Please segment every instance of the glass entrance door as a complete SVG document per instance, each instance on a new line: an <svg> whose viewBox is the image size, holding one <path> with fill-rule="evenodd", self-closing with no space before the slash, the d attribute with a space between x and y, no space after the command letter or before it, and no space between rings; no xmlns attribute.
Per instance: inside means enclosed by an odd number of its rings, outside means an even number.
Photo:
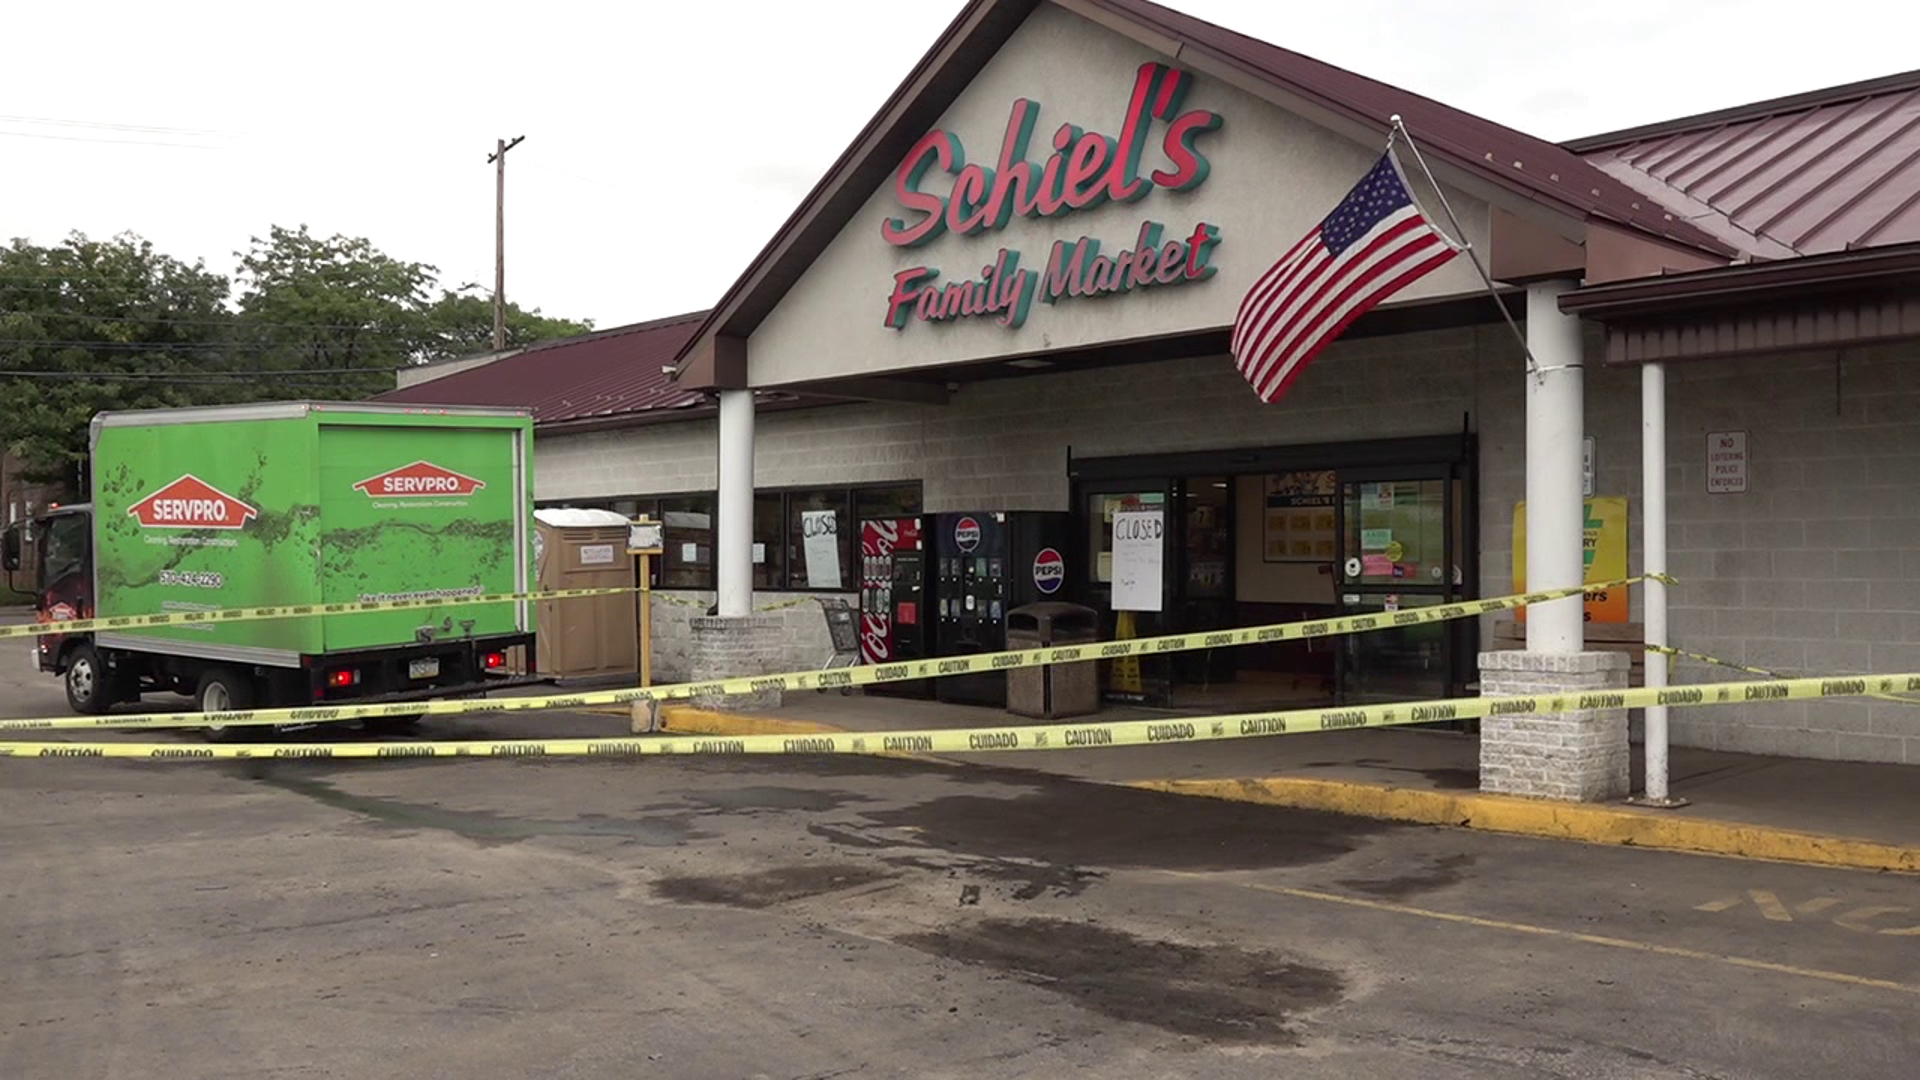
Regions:
<svg viewBox="0 0 1920 1080"><path fill-rule="evenodd" d="M1159 511L1163 521L1162 568L1176 566L1178 548L1174 545L1173 484L1166 479L1101 483L1082 488L1079 495L1086 547L1080 559L1078 596L1100 614L1102 639L1127 639L1176 632L1177 617L1176 590L1167 585L1175 576L1167 573L1161 584L1159 610L1115 612L1113 605L1114 516L1121 511ZM1103 696L1110 700L1159 705L1169 703L1174 679L1172 660L1168 655L1152 655L1103 663Z"/></svg>
<svg viewBox="0 0 1920 1080"><path fill-rule="evenodd" d="M1390 613L1459 600L1465 588L1466 483L1457 465L1430 468L1340 472L1337 575L1341 615ZM1423 624L1342 636L1338 655L1338 689L1342 702L1364 704L1450 697L1463 690L1463 659L1473 654L1461 631L1475 628L1471 619L1458 622Z"/></svg>

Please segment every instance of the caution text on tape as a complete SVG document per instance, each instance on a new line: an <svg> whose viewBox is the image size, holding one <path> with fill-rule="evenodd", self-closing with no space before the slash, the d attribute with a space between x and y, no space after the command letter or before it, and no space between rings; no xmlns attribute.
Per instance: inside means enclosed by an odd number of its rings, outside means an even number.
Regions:
<svg viewBox="0 0 1920 1080"><path fill-rule="evenodd" d="M315 604L289 605L60 620L15 626L0 626L0 639L48 636L114 630L137 630L179 625L260 621L307 617L349 615L390 610L573 599L633 593L641 590L633 587L604 587L596 588L465 595L456 590L441 590L429 595L390 599Z"/></svg>
<svg viewBox="0 0 1920 1080"><path fill-rule="evenodd" d="M1754 704L1920 691L1920 672L1893 675L1707 684L1679 688L1602 690L1551 695L1460 698L1377 706L1273 711L1214 717L862 733L541 740L477 740L395 743L279 744L192 746L138 742L60 743L0 741L0 757L79 759L108 758L172 761L239 759L499 759L708 755L878 755L1077 750L1244 739L1519 715L1643 708Z"/></svg>
<svg viewBox="0 0 1920 1080"><path fill-rule="evenodd" d="M239 710L205 713L159 713L0 720L0 732L91 728L307 725L389 717L535 711L750 694L774 690L797 691L844 688L1203 649L1308 639L1377 631L1467 618L1578 596L1595 587L1621 587L1643 579L1634 579L1384 613L1074 645L1045 647L874 665L550 696Z"/></svg>

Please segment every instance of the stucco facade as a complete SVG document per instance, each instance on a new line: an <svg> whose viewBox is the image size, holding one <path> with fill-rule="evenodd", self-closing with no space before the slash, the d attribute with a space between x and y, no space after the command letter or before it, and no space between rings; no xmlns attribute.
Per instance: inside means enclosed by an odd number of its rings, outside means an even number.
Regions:
<svg viewBox="0 0 1920 1080"><path fill-rule="evenodd" d="M1361 146L1218 80L1195 79L1180 108L1216 113L1221 126L1194 141L1209 165L1205 181L1187 192L1155 188L1133 203L1112 202L1054 217L1013 217L1006 226L966 237L948 232L917 248L899 248L882 239L882 223L916 217L902 209L891 184L875 192L750 338L751 380L755 386L778 386L829 377L909 371L1002 356L1153 337L1227 325L1245 292L1268 266L1334 206L1379 156L1380 148ZM1025 98L1040 105L1028 157L1037 164L1053 150L1048 138L1063 123L1117 138L1140 65L1168 59L1063 9L1042 4L936 125L958 137L968 161L995 166L1014 101ZM1024 326L1009 330L991 316L889 329L886 306L897 272L922 265L940 269L934 284L978 276L1002 248L1019 251L1023 268L1042 272L1055 242L1093 237L1109 255L1133 248L1145 221L1164 224L1166 241L1188 237L1202 221L1220 228L1208 280L1138 289L1117 295L1034 301ZM1396 296L1403 303L1479 292L1480 282L1467 260L1457 260ZM1448 198L1469 240L1487 245L1487 204L1454 190ZM1161 143L1168 124L1154 123L1139 165L1143 176L1173 166ZM934 168L923 179L919 189L945 195L955 178ZM1421 197L1433 203L1432 188L1417 174L1408 178Z"/></svg>

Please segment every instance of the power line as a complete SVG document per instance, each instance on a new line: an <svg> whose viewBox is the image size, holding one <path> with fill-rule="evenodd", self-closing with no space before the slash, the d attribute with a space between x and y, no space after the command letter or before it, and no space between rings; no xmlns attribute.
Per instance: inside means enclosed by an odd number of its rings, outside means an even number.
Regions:
<svg viewBox="0 0 1920 1080"><path fill-rule="evenodd" d="M14 378L106 382L120 381L160 385L181 384L206 385L238 385L272 375L276 382L284 382L283 376L290 376L295 383L317 384L322 381L316 377L336 374L361 376L376 373L392 376L397 370L393 368L349 368L345 369L313 369L289 371L193 372L177 374L138 372L56 372L0 370L0 380Z"/></svg>
<svg viewBox="0 0 1920 1080"><path fill-rule="evenodd" d="M12 131L0 130L0 136L22 137L48 140L81 142L125 146L154 147L172 147L217 150L226 148L212 145L146 140L96 138L46 133Z"/></svg>
<svg viewBox="0 0 1920 1080"><path fill-rule="evenodd" d="M151 386L157 389L172 386L182 386L229 387L246 385L233 380L221 380L187 377L163 383L149 380L129 380L113 378L104 378L93 380L102 383L120 382L143 386ZM341 380L323 380L308 378L294 378L276 381L278 387L338 388ZM0 373L0 382L12 375Z"/></svg>
<svg viewBox="0 0 1920 1080"><path fill-rule="evenodd" d="M111 316L61 311L57 309L42 311L16 311L0 308L0 321L11 315L36 319L82 321L116 323L148 323L167 326L211 326L241 329L267 328L313 330L370 330L372 326L366 323L329 324L323 323L255 321L237 313L225 319L178 319L161 316Z"/></svg>
<svg viewBox="0 0 1920 1080"><path fill-rule="evenodd" d="M127 124L80 120L65 120L52 118L11 115L0 115L0 122L39 124L57 126L171 134L184 134L231 138L243 137L215 130Z"/></svg>
<svg viewBox="0 0 1920 1080"><path fill-rule="evenodd" d="M36 347L81 349L114 352L215 350L264 352L282 348L304 349L310 343L294 342L279 342L259 343L240 341L176 342L128 342L52 341L37 339L0 339L0 347ZM370 347L385 345L400 345L396 341L370 337L363 343Z"/></svg>

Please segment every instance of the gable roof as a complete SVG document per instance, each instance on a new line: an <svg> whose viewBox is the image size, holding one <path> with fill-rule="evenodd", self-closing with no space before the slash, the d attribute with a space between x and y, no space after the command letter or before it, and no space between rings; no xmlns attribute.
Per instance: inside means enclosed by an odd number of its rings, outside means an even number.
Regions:
<svg viewBox="0 0 1920 1080"><path fill-rule="evenodd" d="M1081 4L1113 13L1173 38L1181 60L1195 53L1209 55L1311 105L1336 114L1377 133L1384 142L1390 116L1399 114L1424 153L1522 196L1579 216L1590 216L1716 254L1735 254L1723 243L1560 146L1428 98L1145 0L1078 0Z"/></svg>
<svg viewBox="0 0 1920 1080"><path fill-rule="evenodd" d="M412 404L507 405L530 408L538 426L590 421L638 412L687 409L704 403L702 393L675 385L664 369L697 328L707 312L695 312L542 343L462 371L380 395L376 401Z"/></svg>
<svg viewBox="0 0 1920 1080"><path fill-rule="evenodd" d="M1579 140L1566 145L1613 176L1685 212L1694 223L1762 258L1783 258L1920 242L1920 70L1776 99Z"/></svg>
<svg viewBox="0 0 1920 1080"><path fill-rule="evenodd" d="M914 141L931 128L1039 4L1049 2L1144 42L1195 70L1237 74L1240 85L1304 108L1348 129L1350 135L1385 138L1391 116L1399 113L1422 148L1435 162L1579 220L1596 218L1727 259L1740 251L1562 147L1439 103L1144 0L971 0L706 317L675 358L678 380L690 386L713 386L725 381L713 343L716 337L745 338L762 321L803 272L887 179Z"/></svg>

